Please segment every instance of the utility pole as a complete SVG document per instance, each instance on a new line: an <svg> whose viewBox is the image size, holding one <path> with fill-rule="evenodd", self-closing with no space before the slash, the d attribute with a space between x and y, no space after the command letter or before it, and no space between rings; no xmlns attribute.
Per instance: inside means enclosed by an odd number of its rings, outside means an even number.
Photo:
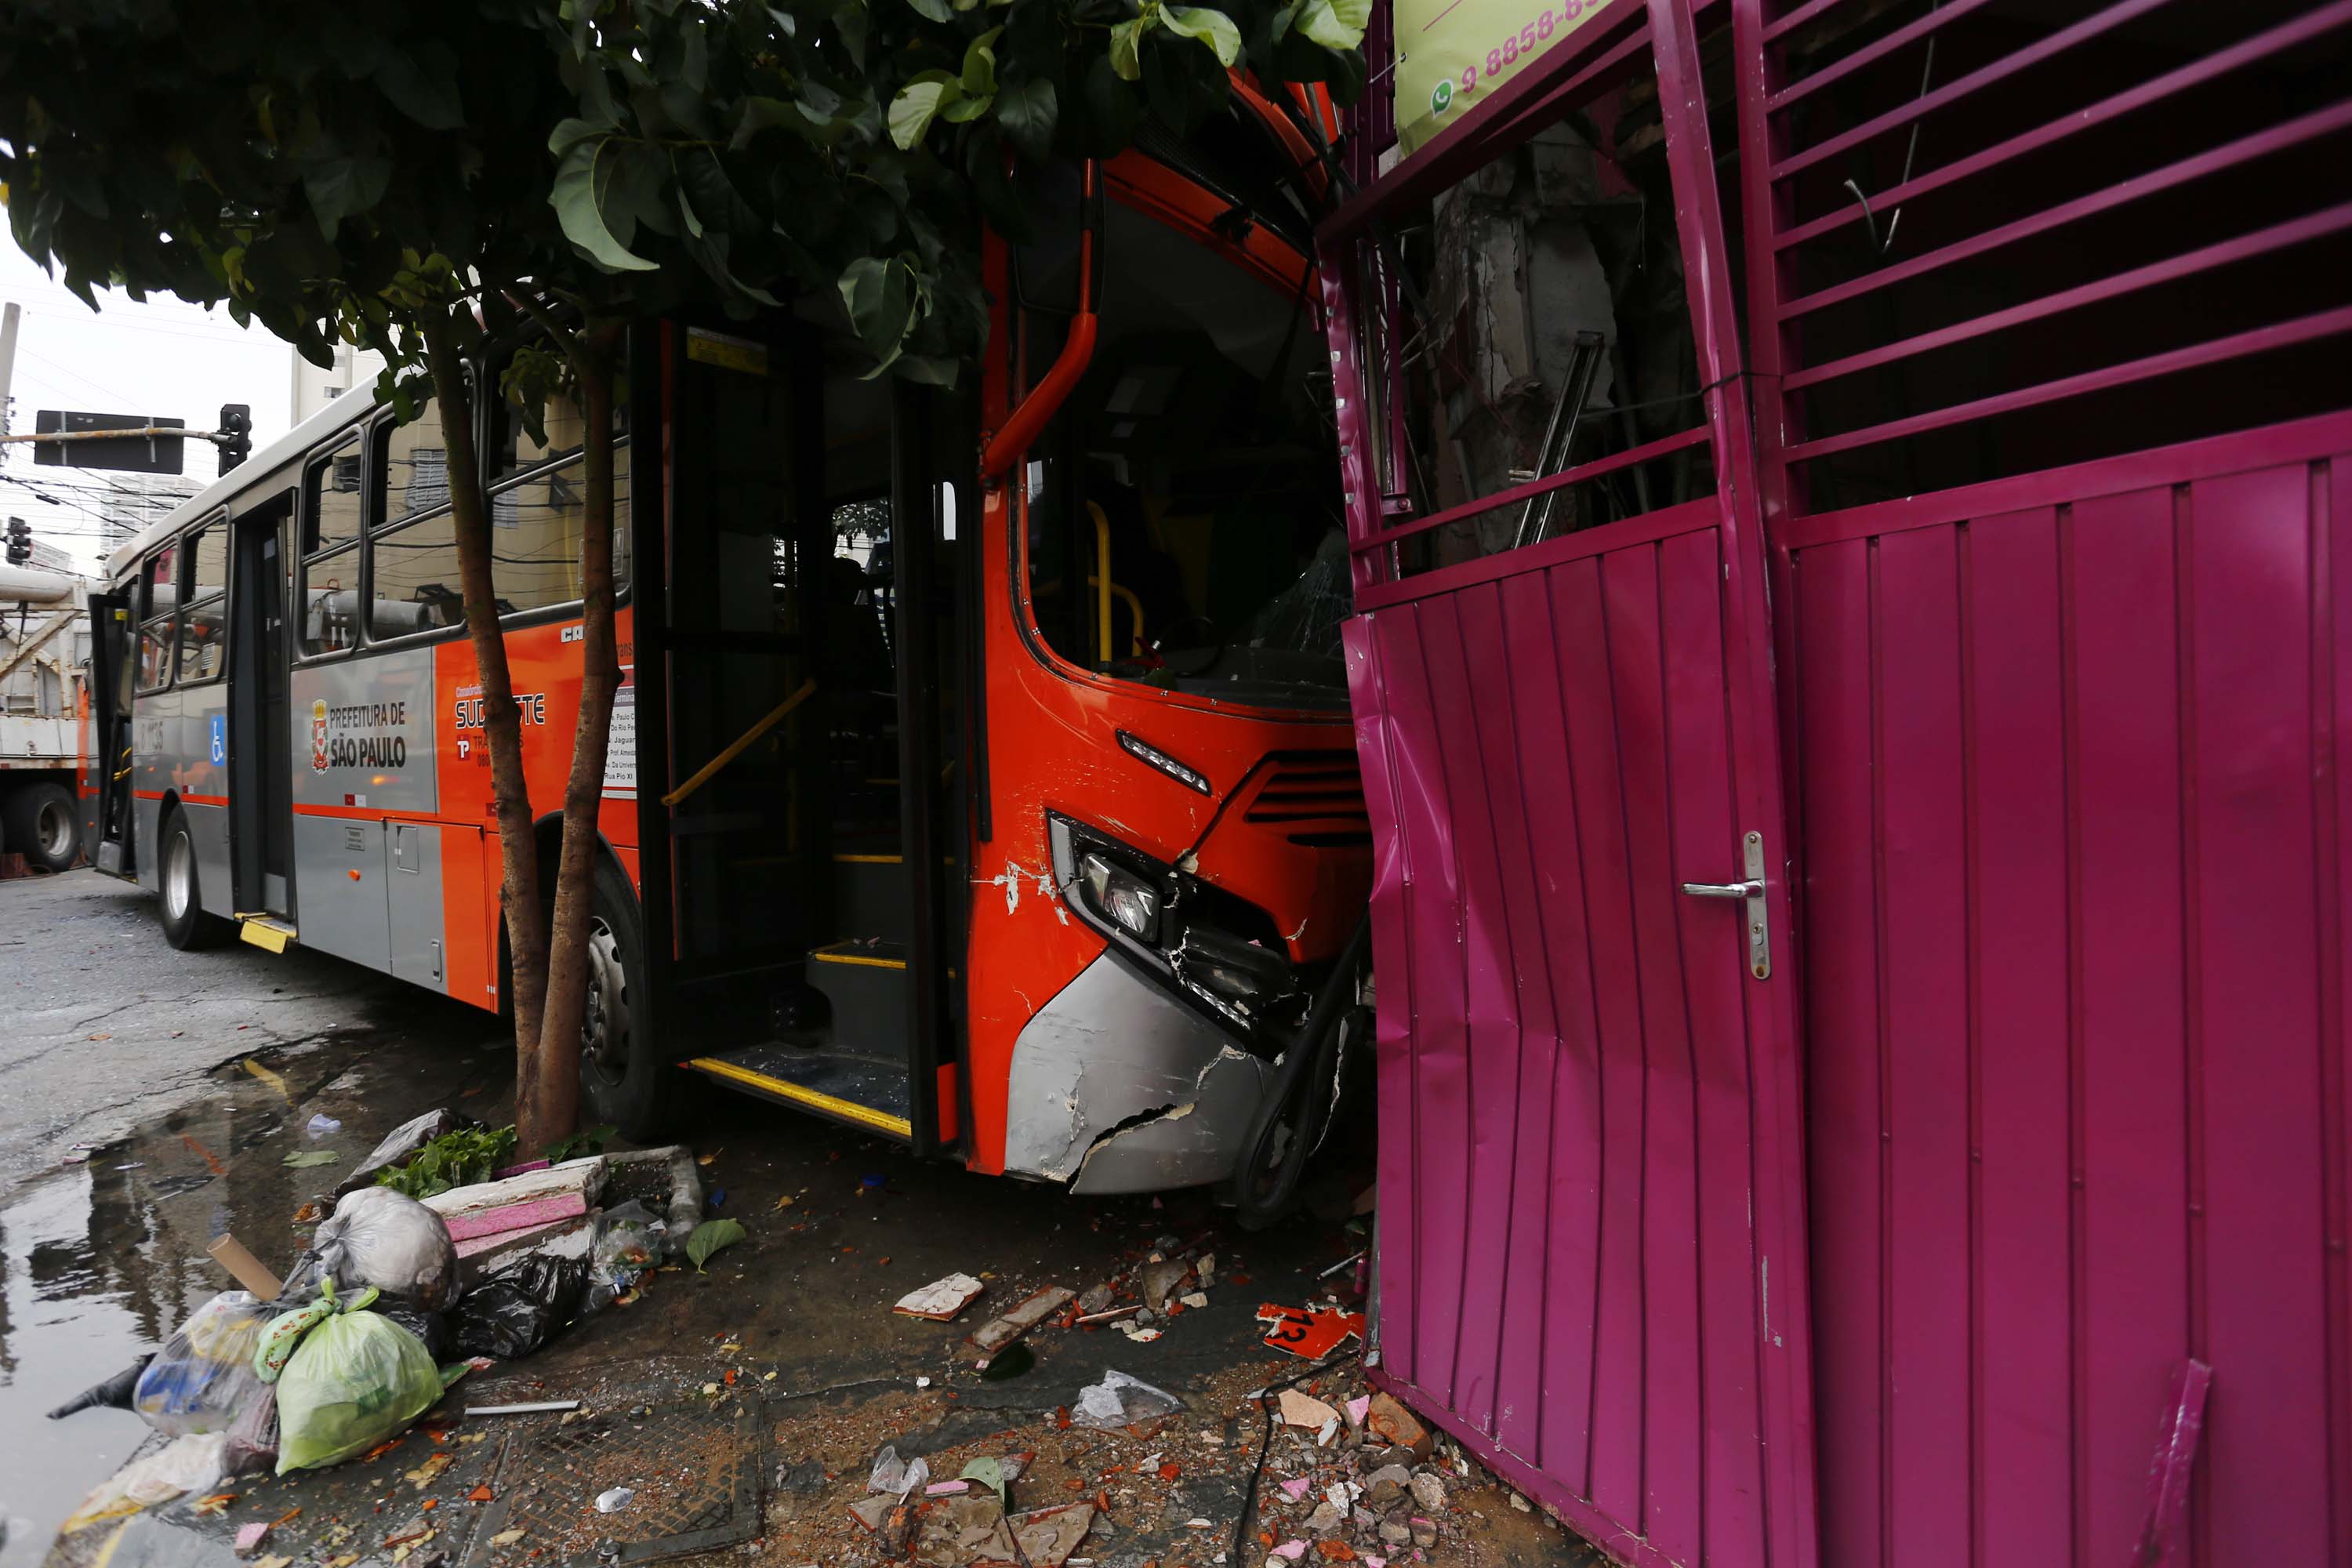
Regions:
<svg viewBox="0 0 2352 1568"><path fill-rule="evenodd" d="M20 321L20 308L16 302L8 302L0 315L0 437L7 434L9 400Z"/></svg>

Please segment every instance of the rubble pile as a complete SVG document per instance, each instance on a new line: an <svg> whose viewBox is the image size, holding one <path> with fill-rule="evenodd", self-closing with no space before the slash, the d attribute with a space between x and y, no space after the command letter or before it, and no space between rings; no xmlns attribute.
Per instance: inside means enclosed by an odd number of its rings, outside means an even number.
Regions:
<svg viewBox="0 0 2352 1568"><path fill-rule="evenodd" d="M1553 1528L1391 1397L1370 1389L1360 1366L1337 1366L1292 1391L1236 1387L1239 1372L1171 1412L1107 1429L1084 1426L1063 1406L1029 1427L1008 1427L941 1447L929 1446L980 1414L957 1410L953 1392L889 1398L867 1411L780 1423L762 1557L792 1568L814 1561L839 1568L990 1568L1025 1563L1032 1568L1282 1568L1290 1563L1461 1564L1482 1560L1472 1528L1494 1510L1528 1510L1529 1529ZM1255 1480L1247 1529L1236 1532ZM1331 1418L1339 1428L1318 1440Z"/></svg>
<svg viewBox="0 0 2352 1568"><path fill-rule="evenodd" d="M444 1109L397 1127L335 1191L331 1213L320 1201L305 1205L295 1223L317 1227L283 1281L231 1235L215 1238L210 1255L246 1289L219 1292L186 1320L158 1352L51 1412L52 1419L100 1405L132 1409L168 1444L136 1458L85 1498L63 1530L66 1534L197 1493L197 1508L237 1495L214 1487L273 1468L278 1476L379 1456L469 1373L531 1353L580 1315L632 1295L645 1276L681 1255L697 1264L743 1232L732 1220L698 1225L704 1201L693 1154L683 1146L492 1167L513 1145L511 1128L491 1132ZM313 1140L341 1124L320 1115L307 1129ZM298 1152L287 1165L320 1163Z"/></svg>

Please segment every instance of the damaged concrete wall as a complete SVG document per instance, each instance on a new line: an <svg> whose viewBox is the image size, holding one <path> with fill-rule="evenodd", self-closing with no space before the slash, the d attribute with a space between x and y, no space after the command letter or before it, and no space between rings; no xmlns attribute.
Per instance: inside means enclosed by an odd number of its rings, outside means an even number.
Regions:
<svg viewBox="0 0 2352 1568"><path fill-rule="evenodd" d="M1598 331L1612 349L1619 334L1608 279L1581 212L1601 200L1596 155L1571 125L1552 126L1528 146L1473 174L1433 202L1435 258L1427 299L1433 325L1424 358L1442 393L1431 413L1440 452L1433 465L1440 507L1454 506L1533 479L1546 426L1570 372L1577 334ZM1448 530L1447 559L1469 558L1507 547L1517 525L1517 510L1504 509ZM1605 363L1592 384L1592 403L1610 399L1614 377Z"/></svg>

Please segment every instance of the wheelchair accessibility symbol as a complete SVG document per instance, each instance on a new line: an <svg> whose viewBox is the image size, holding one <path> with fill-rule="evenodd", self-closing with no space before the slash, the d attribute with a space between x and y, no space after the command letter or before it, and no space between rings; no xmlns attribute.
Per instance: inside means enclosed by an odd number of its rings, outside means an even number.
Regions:
<svg viewBox="0 0 2352 1568"><path fill-rule="evenodd" d="M216 713L209 717L209 760L213 765L226 765L226 714Z"/></svg>

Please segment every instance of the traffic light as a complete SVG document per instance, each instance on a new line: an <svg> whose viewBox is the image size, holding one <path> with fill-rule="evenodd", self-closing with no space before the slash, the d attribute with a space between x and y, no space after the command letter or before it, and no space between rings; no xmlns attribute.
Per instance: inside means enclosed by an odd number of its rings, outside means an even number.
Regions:
<svg viewBox="0 0 2352 1568"><path fill-rule="evenodd" d="M30 528L25 520L19 517L10 517L6 528L6 558L9 564L21 566L29 563L32 558L33 545Z"/></svg>
<svg viewBox="0 0 2352 1568"><path fill-rule="evenodd" d="M225 475L246 460L252 451L250 434L252 426L249 405L228 404L221 406L216 426L219 437L217 442L218 475Z"/></svg>

